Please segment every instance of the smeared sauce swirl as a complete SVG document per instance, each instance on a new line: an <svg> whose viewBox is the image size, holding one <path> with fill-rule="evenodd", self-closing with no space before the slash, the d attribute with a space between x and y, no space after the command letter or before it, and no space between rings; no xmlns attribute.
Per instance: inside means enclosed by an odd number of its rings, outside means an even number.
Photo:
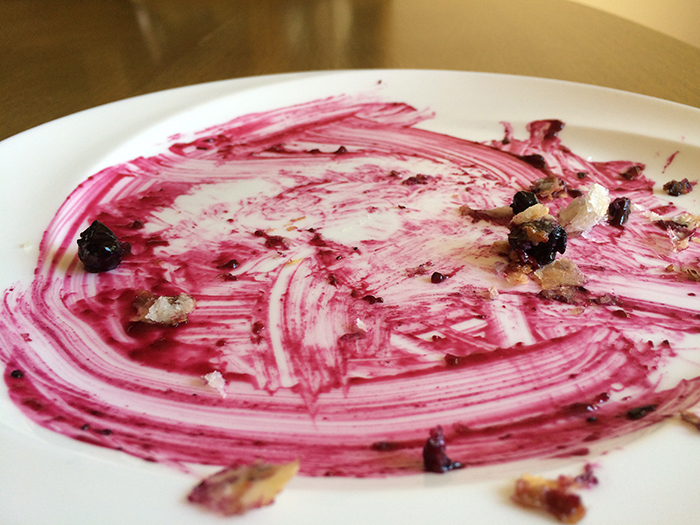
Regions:
<svg viewBox="0 0 700 525"><path fill-rule="evenodd" d="M17 285L4 293L0 317L0 352L10 397L32 421L67 436L158 462L222 464L301 459L301 473L312 475L377 476L421 471L421 451L431 427L443 425L451 457L468 467L538 457L586 455L590 446L655 424L700 400L696 334L700 331L700 305L695 295L698 284L676 268L696 265L700 250L696 243L677 253L665 232L640 212L632 213L623 229L601 223L586 237L571 237L566 253L589 278L584 304L572 305L541 298L536 284L512 286L499 273L505 261L491 252L492 243L506 238L507 227L461 216L459 208L486 209L510 204L513 194L543 176L543 168L527 160L539 154L547 169L577 189L596 183L650 211L664 205L642 173L631 179L620 176L639 163L586 161L561 144L555 120L530 123L528 140L517 140L507 125L506 139L480 144L416 128L428 115L399 103L351 103L344 99L328 100L244 117L201 133L190 143L176 143L160 155L114 166L90 177L69 196L44 234L35 279L28 288ZM95 219L109 226L132 250L117 269L99 275L86 272L77 259L76 237ZM191 294L198 302L187 323L174 327L134 322L133 300L140 289L159 295ZM216 370L226 380L225 397L201 379ZM548 202L554 215L571 197Z"/></svg>

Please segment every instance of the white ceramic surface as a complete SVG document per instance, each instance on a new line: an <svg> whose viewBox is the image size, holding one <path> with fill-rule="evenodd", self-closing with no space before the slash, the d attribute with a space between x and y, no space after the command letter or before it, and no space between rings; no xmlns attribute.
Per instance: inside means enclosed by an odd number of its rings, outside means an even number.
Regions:
<svg viewBox="0 0 700 525"><path fill-rule="evenodd" d="M52 122L0 142L0 289L31 280L42 232L70 190L89 175L117 162L162 151L174 133L188 134L242 115L341 94L409 103L419 109L430 108L436 116L420 126L476 141L502 137L502 121L510 121L522 138L527 121L557 117L568 124L559 137L578 154L598 160L630 159L647 163L647 175L660 181L681 178L700 179L700 115L698 109L613 90L542 79L460 72L377 70L284 75L219 82L158 93L107 105ZM0 388L0 523L7 524L141 524L272 523L297 524L320 523L348 524L493 523L532 524L553 522L546 517L518 508L508 501L514 477L513 468L478 471L377 480L296 478L271 507L226 520L209 515L185 503L185 496L197 478L161 465L150 464L118 452L89 446L39 428L22 416L8 398L3 384ZM695 498L700 492L700 431L673 420L652 433L595 460L601 485L583 494L589 513L583 524L684 524L698 522ZM550 473L575 473L581 465L569 464ZM676 151L680 152L663 174L667 159ZM527 465L545 472L551 464Z"/></svg>

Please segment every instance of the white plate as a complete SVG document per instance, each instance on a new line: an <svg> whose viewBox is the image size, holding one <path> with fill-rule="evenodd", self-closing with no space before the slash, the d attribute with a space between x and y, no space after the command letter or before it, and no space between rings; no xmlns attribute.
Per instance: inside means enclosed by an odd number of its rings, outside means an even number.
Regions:
<svg viewBox="0 0 700 525"><path fill-rule="evenodd" d="M0 143L0 246L0 288L31 281L41 235L63 200L87 176L114 163L161 151L171 135L198 131L240 115L336 95L365 93L435 111L436 117L420 126L472 140L486 140L503 136L500 121L510 121L522 137L524 124L534 119L559 118L568 124L560 138L578 154L598 160L629 159L646 163L648 175L660 177L669 156L680 151L663 178L698 178L700 159L700 110L628 93L550 80L474 73L379 70L285 75L219 82L158 93L103 106L40 126ZM0 521L5 524L74 523L219 523L223 521L186 504L185 495L196 480L164 466L147 463L118 452L89 446L47 431L28 421L9 400L4 388L0 395ZM423 475L377 480L296 478L273 505L234 520L238 523L425 523L547 523L546 517L517 508L508 501L513 475L486 470L477 483L459 472L446 476ZM590 512L584 524L648 523L687 524L697 519L695 499L700 492L700 434L690 426L671 421L658 430L597 460L601 485L583 495ZM577 465L563 469L575 473Z"/></svg>

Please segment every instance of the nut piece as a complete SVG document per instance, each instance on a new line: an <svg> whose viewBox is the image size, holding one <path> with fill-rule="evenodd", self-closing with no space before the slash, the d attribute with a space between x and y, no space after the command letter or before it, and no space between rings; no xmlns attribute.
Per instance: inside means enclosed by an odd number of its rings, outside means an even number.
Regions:
<svg viewBox="0 0 700 525"><path fill-rule="evenodd" d="M514 225L518 225L529 222L537 221L544 218L553 218L549 215L549 211L548 207L540 203L538 203L527 208L523 211L517 214L512 218L511 223Z"/></svg>
<svg viewBox="0 0 700 525"><path fill-rule="evenodd" d="M205 506L209 510L224 515L237 515L242 514L251 509L262 507L273 503L276 496L297 473L300 465L298 459L286 464L277 465L258 462L249 466L232 466L218 472L200 482L188 495L188 501Z"/></svg>
<svg viewBox="0 0 700 525"><path fill-rule="evenodd" d="M153 324L160 324L176 326L181 323L187 322L189 314L195 309L196 305L195 299L186 293L182 293L177 296L157 296L146 290L138 290L136 299L133 304L137 311L137 320L143 322Z"/></svg>
<svg viewBox="0 0 700 525"><path fill-rule="evenodd" d="M562 226L569 233L587 233L597 224L603 221L607 215L611 200L607 189L598 184L593 184L587 194L576 198L564 209L559 214L559 221Z"/></svg>

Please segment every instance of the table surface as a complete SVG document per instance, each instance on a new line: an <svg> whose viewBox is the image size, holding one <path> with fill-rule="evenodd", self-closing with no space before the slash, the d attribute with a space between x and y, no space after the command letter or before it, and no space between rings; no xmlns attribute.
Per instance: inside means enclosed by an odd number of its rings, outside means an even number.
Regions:
<svg viewBox="0 0 700 525"><path fill-rule="evenodd" d="M561 79L621 89L700 107L700 48L594 8L563 0L318 0L90 0L51 1L3 0L0 4L0 116L0 140L53 119L105 103L160 90L216 80L285 72L366 68L408 68L483 71Z"/></svg>

